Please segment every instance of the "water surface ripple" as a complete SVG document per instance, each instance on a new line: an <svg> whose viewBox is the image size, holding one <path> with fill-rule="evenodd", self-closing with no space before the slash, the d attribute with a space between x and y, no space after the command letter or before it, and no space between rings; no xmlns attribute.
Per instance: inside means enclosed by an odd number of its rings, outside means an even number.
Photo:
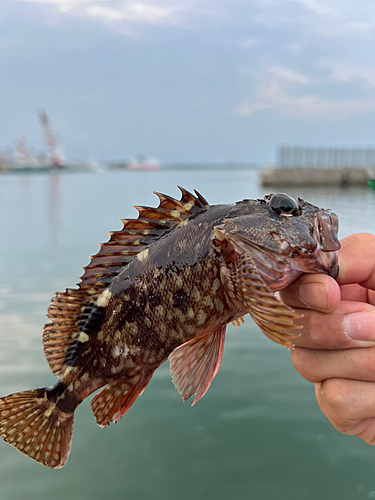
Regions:
<svg viewBox="0 0 375 500"><path fill-rule="evenodd" d="M251 320L247 319L241 328L229 327L221 369L206 396L193 408L182 400L172 384L166 363L158 369L144 394L118 424L102 430L97 426L87 401L77 410L72 453L64 470L50 470L28 459L4 443L0 441L0 496L2 500L27 499L101 500L105 498L181 500L202 499L320 500L370 498L375 497L375 450L355 438L344 436L335 431L318 409L312 385L301 379L291 366L289 352L265 338ZM178 197L177 183L191 190L196 187L211 203L227 203L264 194L255 171L171 171L150 173L118 172L62 175L0 176L0 394L53 384L55 380L43 355L41 335L47 309L52 293L76 284L89 255L97 253L98 243L106 240L108 231L121 228L119 218L137 216L132 205L156 205L157 199L151 194L154 189ZM322 207L334 209L340 217L340 237L356 232L374 230L375 192L365 188L345 189L290 189L289 194L301 197Z"/></svg>

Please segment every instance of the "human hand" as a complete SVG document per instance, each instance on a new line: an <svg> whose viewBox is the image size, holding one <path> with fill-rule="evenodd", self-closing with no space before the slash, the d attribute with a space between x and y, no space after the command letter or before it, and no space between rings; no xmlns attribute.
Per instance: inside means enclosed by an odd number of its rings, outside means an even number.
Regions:
<svg viewBox="0 0 375 500"><path fill-rule="evenodd" d="M304 314L303 322L304 328L301 335L295 341L296 348L291 351L291 357L295 368L304 378L315 384L315 393L320 408L336 429L345 434L354 435L362 439L368 444L375 445L375 235L367 234L354 234L341 241L342 248L339 252L339 264L340 270L337 282L327 275L305 274L280 293L284 302Z"/></svg>

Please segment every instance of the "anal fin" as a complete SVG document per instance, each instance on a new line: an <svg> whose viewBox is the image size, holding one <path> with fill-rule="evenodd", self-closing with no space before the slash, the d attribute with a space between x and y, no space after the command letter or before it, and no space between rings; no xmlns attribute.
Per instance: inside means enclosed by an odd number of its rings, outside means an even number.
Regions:
<svg viewBox="0 0 375 500"><path fill-rule="evenodd" d="M143 393L152 376L153 372L150 374L137 376L136 379L122 378L112 381L106 386L92 399L91 404L92 410L99 426L104 427L108 426L112 422L118 422L123 415L128 411L139 395Z"/></svg>
<svg viewBox="0 0 375 500"><path fill-rule="evenodd" d="M213 379L219 371L223 352L226 326L221 326L215 330L198 338L193 339L176 348L169 356L170 370L173 382L176 388L182 396L184 402L194 394L196 395L192 405L196 404L206 393L210 386Z"/></svg>

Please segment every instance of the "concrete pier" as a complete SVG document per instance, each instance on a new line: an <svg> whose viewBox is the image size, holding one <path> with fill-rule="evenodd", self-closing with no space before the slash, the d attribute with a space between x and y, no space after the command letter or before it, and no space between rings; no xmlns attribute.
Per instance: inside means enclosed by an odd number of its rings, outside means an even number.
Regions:
<svg viewBox="0 0 375 500"><path fill-rule="evenodd" d="M369 168L350 167L336 168L291 168L279 167L277 168L266 168L261 176L261 180L262 186L353 186L366 186L369 175Z"/></svg>

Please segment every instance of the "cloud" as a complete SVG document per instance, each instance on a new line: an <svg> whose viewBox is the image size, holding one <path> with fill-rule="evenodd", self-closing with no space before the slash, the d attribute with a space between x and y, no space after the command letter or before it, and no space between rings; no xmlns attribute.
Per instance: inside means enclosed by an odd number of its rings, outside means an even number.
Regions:
<svg viewBox="0 0 375 500"><path fill-rule="evenodd" d="M372 123L375 97L375 71L372 63L375 46L371 33L375 24L374 2L364 2L360 9L354 0L205 0L5 0L6 5L18 3L18 9L0 7L0 13L4 18L0 44L14 43L0 55L10 69L7 91L2 94L3 109L10 102L19 102L22 113L39 100L56 115L70 112L72 119L65 119L65 142L72 144L67 153L77 158L95 155L100 156L132 154L135 147L145 149L148 140L153 148L155 132L133 134L133 130L143 130L141 123L157 123L164 119L164 127L170 127L174 120L195 130L194 121L213 120L218 128L235 113L242 117L263 113L269 119L300 133L298 120L346 120L345 129L348 137L361 136L359 127L354 128L348 118L363 115L363 124ZM9 107L8 118L1 140L5 142L20 127L17 115ZM107 120L110 113L115 133L107 131L101 135L97 124ZM177 139L173 144L185 144L186 133L180 127L172 127ZM166 146L162 145L156 154L170 156L170 143L164 138ZM126 141L130 146L117 145L123 129L130 138ZM120 39L119 34L143 42L135 44ZM211 135L207 126L201 141L211 141ZM247 129L246 120L236 120L239 128ZM76 142L83 129L88 140ZM67 105L57 108L62 96ZM79 115L79 126L71 128ZM322 133L323 127L318 126L316 136ZM98 120L87 120L93 113ZM369 124L363 131L372 130ZM293 119L282 120L280 116Z"/></svg>
<svg viewBox="0 0 375 500"><path fill-rule="evenodd" d="M259 100L255 103L244 103L239 106L236 112L237 116L251 116L257 111L269 109L277 110L283 116L297 119L316 120L330 120L347 119L354 116L375 111L375 100L358 99L344 100L325 100L316 95L309 95L298 97L291 96L284 92L274 92L272 99L263 100Z"/></svg>
<svg viewBox="0 0 375 500"><path fill-rule="evenodd" d="M329 69L330 73L330 77L332 81L341 83L364 84L369 87L375 87L375 70L370 59L369 63L364 65L353 62L353 63L327 59L324 59L319 62L321 67Z"/></svg>
<svg viewBox="0 0 375 500"><path fill-rule="evenodd" d="M70 12L71 11L77 8L82 4L86 2L83 0L18 0L16 1L23 2L50 5L55 6L59 12L64 13Z"/></svg>
<svg viewBox="0 0 375 500"><path fill-rule="evenodd" d="M99 5L95 5L87 6L86 12L89 16L98 18L104 21L110 22L113 21L118 21L139 22L153 24L161 24L170 19L174 9L137 2L124 5L119 8L112 8Z"/></svg>
<svg viewBox="0 0 375 500"><path fill-rule="evenodd" d="M341 99L327 99L313 93L307 93L301 95L300 86L313 85L311 79L304 75L284 67L271 67L262 71L256 78L259 83L254 98L239 105L235 114L242 117L251 116L258 111L269 110L276 110L280 115L291 118L310 120L328 120L347 119L351 117L375 111L375 98ZM342 77L342 82L347 77Z"/></svg>
<svg viewBox="0 0 375 500"><path fill-rule="evenodd" d="M122 22L159 25L173 23L173 19L176 9L173 5L172 1L159 4L143 1L122 0L118 1L104 0L16 0L22 2L34 3L47 5L55 7L59 13L94 19L104 23L111 23Z"/></svg>
<svg viewBox="0 0 375 500"><path fill-rule="evenodd" d="M250 49L256 46L260 43L260 39L255 37L250 37L252 38L247 38L237 41L234 42L234 44L243 49Z"/></svg>
<svg viewBox="0 0 375 500"><path fill-rule="evenodd" d="M304 5L307 9L316 14L321 15L329 14L332 12L332 8L329 5L329 1L327 2L318 2L314 0L296 0L299 2Z"/></svg>
<svg viewBox="0 0 375 500"><path fill-rule="evenodd" d="M258 12L254 18L255 22L268 28L284 27L289 29L292 37L296 32L303 38L325 37L335 40L344 40L350 38L356 43L360 40L373 39L373 29L375 21L375 10L373 2L363 2L358 9L358 3L350 0L328 0L324 1L310 0L264 0L258 3Z"/></svg>
<svg viewBox="0 0 375 500"><path fill-rule="evenodd" d="M375 11L369 3L362 5L358 10L358 4L350 0L266 0L260 2L256 0L180 0L15 0L19 2L25 2L54 7L59 14L81 17L106 24L138 25L196 26L196 19L219 19L228 25L242 23L245 19L248 26L262 25L268 28L287 27L290 38L296 33L301 33L303 37L318 36L325 36L338 39L346 36L364 38L372 36L375 19ZM251 47L255 38L250 36L247 40ZM246 39L243 44L246 48Z"/></svg>
<svg viewBox="0 0 375 500"><path fill-rule="evenodd" d="M311 80L305 75L301 73L282 66L271 66L267 71L272 75L277 78L277 80L281 81L287 84L306 85L311 83Z"/></svg>

